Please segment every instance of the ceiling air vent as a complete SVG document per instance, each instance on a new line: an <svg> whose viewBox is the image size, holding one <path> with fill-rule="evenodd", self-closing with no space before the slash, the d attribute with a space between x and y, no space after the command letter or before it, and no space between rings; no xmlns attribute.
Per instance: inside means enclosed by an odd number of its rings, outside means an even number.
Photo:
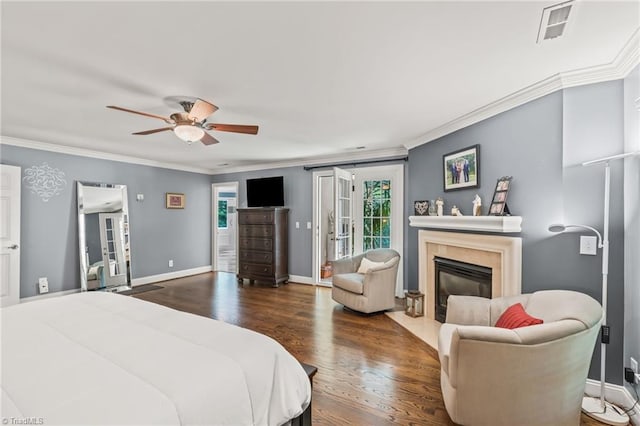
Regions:
<svg viewBox="0 0 640 426"><path fill-rule="evenodd" d="M573 6L573 1L568 1L544 8L543 11L537 38L537 43L559 37L563 34L566 28L571 10Z"/></svg>

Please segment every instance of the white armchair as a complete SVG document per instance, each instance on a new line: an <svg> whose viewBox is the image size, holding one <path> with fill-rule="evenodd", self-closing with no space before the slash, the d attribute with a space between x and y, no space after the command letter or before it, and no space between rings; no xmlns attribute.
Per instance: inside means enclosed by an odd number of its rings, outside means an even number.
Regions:
<svg viewBox="0 0 640 426"><path fill-rule="evenodd" d="M580 425L580 409L589 367L602 316L602 308L596 300L582 293L560 290L550 290L517 296L492 299L468 296L449 296L447 306L447 318L440 330L438 348L441 365L441 386L446 408L453 422L464 425L554 425ZM543 324L513 329L492 327L507 308L516 303L522 303L528 315L545 320Z"/></svg>
<svg viewBox="0 0 640 426"><path fill-rule="evenodd" d="M332 298L337 302L353 310L365 313L370 313L395 308L395 287L400 256L398 252L392 249L374 249L354 257L337 260L332 263L333 274L332 283ZM363 259L381 264L363 273L357 272Z"/></svg>

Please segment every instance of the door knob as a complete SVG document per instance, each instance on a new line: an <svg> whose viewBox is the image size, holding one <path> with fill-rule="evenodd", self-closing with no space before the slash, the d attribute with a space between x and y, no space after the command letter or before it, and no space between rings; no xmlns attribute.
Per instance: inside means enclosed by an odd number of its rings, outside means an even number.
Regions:
<svg viewBox="0 0 640 426"><path fill-rule="evenodd" d="M19 245L18 244L14 244L10 246L5 247L12 250L15 250L19 248Z"/></svg>

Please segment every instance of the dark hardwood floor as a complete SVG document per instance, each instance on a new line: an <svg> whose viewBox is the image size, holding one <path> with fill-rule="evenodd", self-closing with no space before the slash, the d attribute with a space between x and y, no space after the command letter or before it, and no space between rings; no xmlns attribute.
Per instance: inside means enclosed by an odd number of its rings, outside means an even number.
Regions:
<svg viewBox="0 0 640 426"><path fill-rule="evenodd" d="M234 274L220 272L203 274L161 283L164 288L130 296L180 310L220 320L254 330L274 338L300 361L317 366L319 370L314 379L313 400L313 423L319 425L453 425L445 410L440 389L440 368L436 351L383 314L370 316L364 316L345 310L330 298L330 289L292 283L275 288L260 285L238 284ZM592 426L600 424L583 415L581 425Z"/></svg>

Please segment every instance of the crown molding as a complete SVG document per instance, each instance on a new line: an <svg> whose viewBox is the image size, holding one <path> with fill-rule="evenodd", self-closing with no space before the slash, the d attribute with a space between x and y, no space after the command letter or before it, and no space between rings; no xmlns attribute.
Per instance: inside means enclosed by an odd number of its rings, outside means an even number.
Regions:
<svg viewBox="0 0 640 426"><path fill-rule="evenodd" d="M637 29L614 60L610 63L556 74L461 116L449 122L435 128L426 133L419 138L403 144L407 149L411 149L486 119L562 89L584 85L603 82L625 78L640 62L640 29Z"/></svg>
<svg viewBox="0 0 640 426"><path fill-rule="evenodd" d="M407 156L408 150L403 147L397 147L395 148L367 151L360 151L327 156L302 158L270 163L264 163L241 166L221 168L215 170L209 173L215 175L263 170L292 167L300 167L314 165L337 163L335 162L346 163L353 161L372 160L381 159L399 156Z"/></svg>
<svg viewBox="0 0 640 426"><path fill-rule="evenodd" d="M36 141L0 135L0 145L9 145L32 149L54 152L63 154L79 156L127 163L190 172L210 175L213 171L210 169L194 167L172 163L161 162L147 159L86 149Z"/></svg>

